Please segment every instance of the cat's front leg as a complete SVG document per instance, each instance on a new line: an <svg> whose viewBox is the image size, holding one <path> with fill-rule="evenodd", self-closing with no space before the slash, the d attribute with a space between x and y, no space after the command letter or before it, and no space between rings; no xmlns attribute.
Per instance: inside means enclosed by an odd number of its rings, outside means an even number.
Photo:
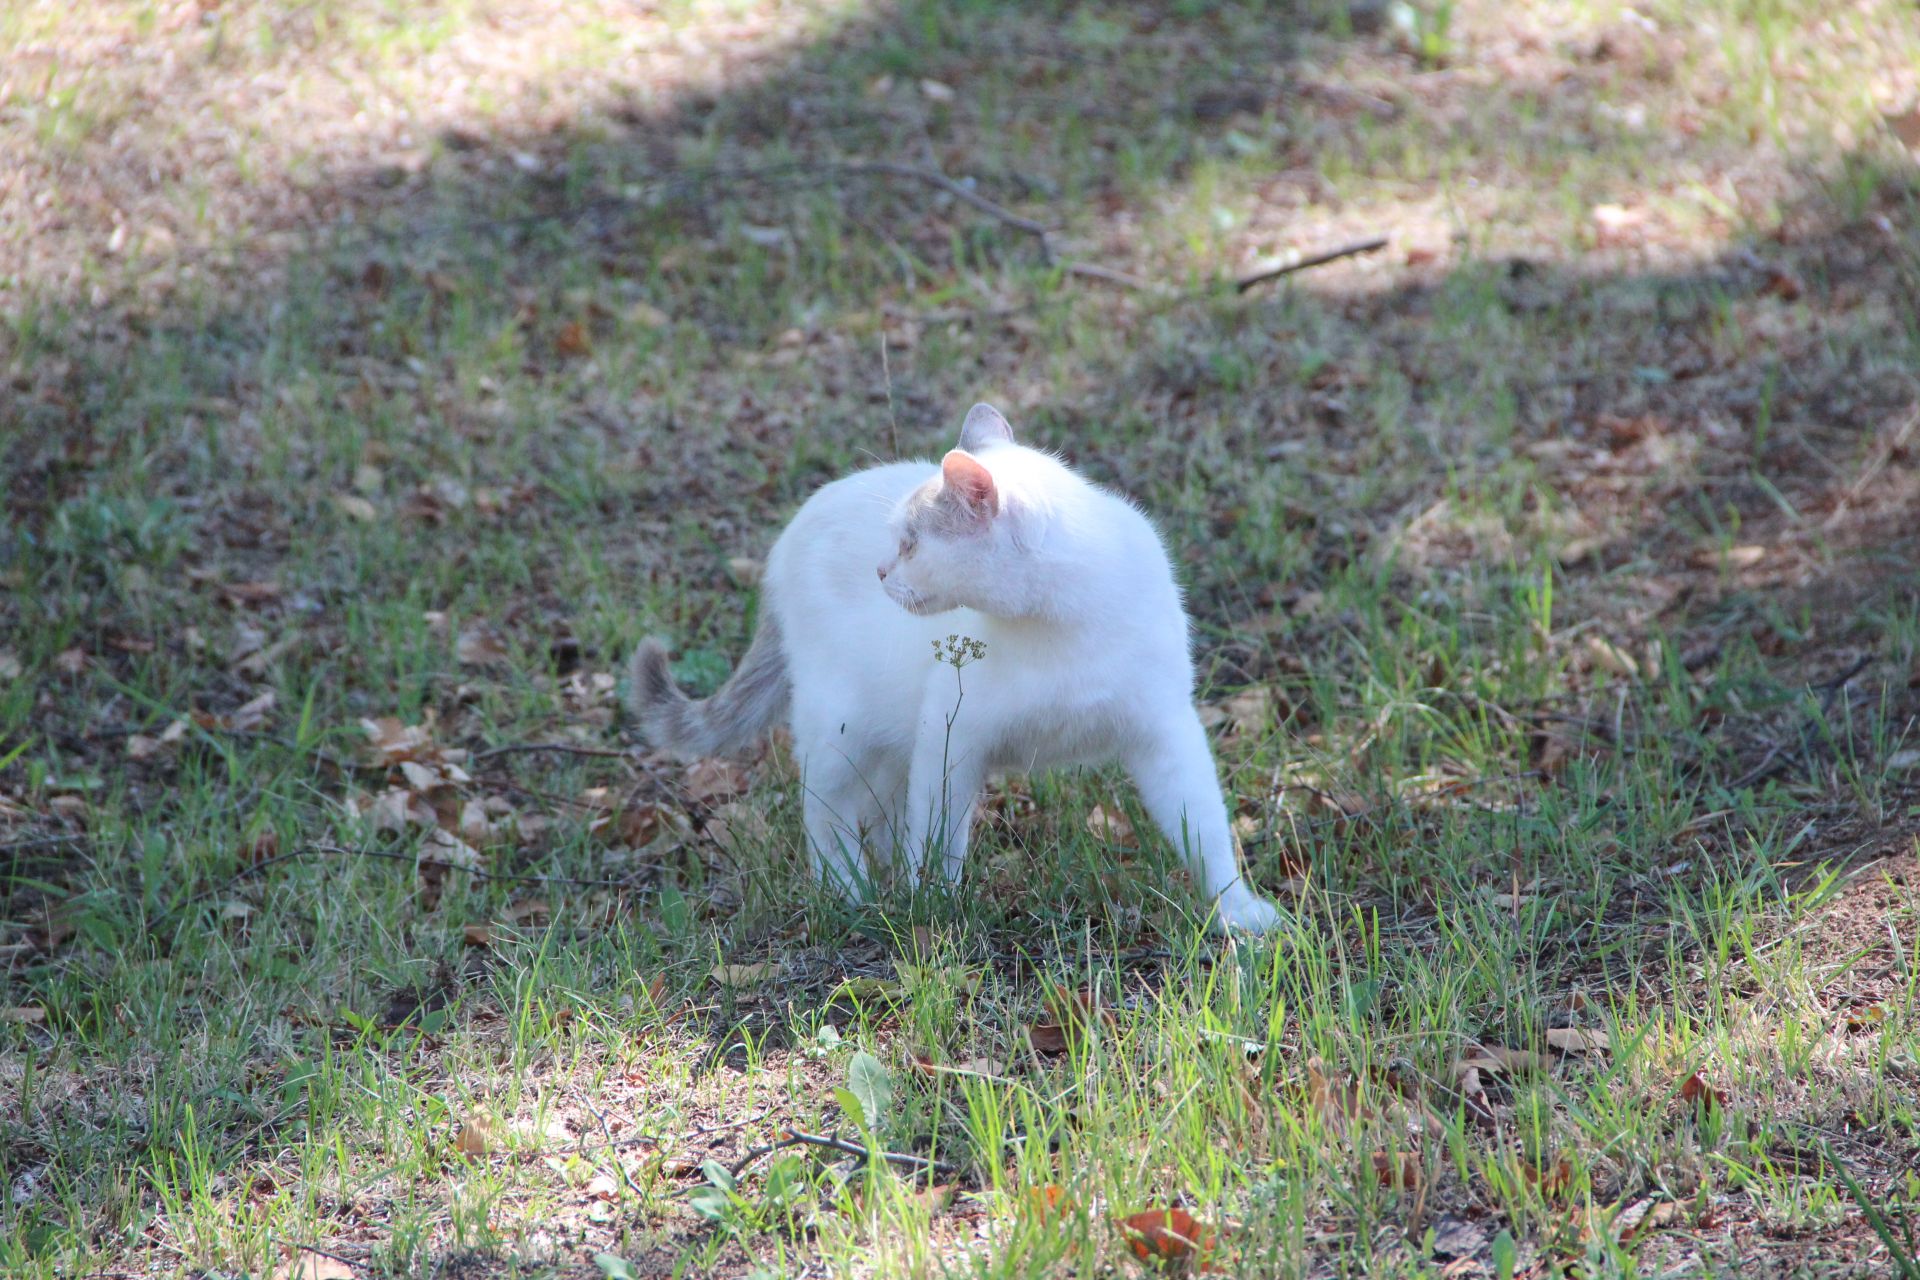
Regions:
<svg viewBox="0 0 1920 1280"><path fill-rule="evenodd" d="M938 707L931 701L920 719L908 776L905 849L913 884L921 883L929 856L949 883L957 880L964 865L973 812L985 780L985 756L959 728L951 707Z"/></svg>
<svg viewBox="0 0 1920 1280"><path fill-rule="evenodd" d="M1165 836L1184 854L1192 875L1214 911L1218 926L1265 934L1282 920L1277 908L1253 891L1239 868L1229 817L1205 733L1193 708L1183 703L1143 727L1143 743L1126 760L1146 809Z"/></svg>

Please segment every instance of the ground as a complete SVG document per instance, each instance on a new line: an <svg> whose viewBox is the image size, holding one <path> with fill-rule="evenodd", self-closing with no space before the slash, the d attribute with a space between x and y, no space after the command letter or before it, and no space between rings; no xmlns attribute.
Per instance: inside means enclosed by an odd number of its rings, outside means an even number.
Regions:
<svg viewBox="0 0 1920 1280"><path fill-rule="evenodd" d="M0 1268L21 1276L777 1275L1918 1275L1920 843L1920 20L1898 0L1227 5L487 0L38 1L0 14L0 485L0 1184ZM1187 583L1206 709L1254 878L1290 917L1269 941L1215 937L1117 776L1078 773L997 785L959 891L843 907L807 883L784 754L687 766L647 751L616 712L620 662L643 634L672 636L683 681L711 689L745 648L760 561L783 518L818 483L869 460L938 452L977 398L1157 519ZM1238 287L1248 276L1381 237L1385 245Z"/></svg>

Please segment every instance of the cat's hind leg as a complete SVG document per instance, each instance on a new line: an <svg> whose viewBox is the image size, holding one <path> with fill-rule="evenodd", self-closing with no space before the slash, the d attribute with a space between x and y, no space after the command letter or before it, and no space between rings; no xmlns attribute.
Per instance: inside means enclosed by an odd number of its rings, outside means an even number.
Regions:
<svg viewBox="0 0 1920 1280"><path fill-rule="evenodd" d="M1252 890L1239 865L1226 805L1205 732L1190 705L1175 703L1149 729L1126 761L1147 811L1169 841L1182 853L1219 926L1265 934L1282 920L1276 908Z"/></svg>
<svg viewBox="0 0 1920 1280"><path fill-rule="evenodd" d="M864 901L870 896L871 876L863 854L863 828L873 824L874 807L866 787L853 763L827 749L806 752L802 763L803 821L815 877L849 901Z"/></svg>

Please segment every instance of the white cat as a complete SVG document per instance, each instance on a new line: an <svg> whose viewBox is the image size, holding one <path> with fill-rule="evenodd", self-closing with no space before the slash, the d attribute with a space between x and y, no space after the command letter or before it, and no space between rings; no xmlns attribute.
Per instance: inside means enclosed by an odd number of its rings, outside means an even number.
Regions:
<svg viewBox="0 0 1920 1280"><path fill-rule="evenodd" d="M1265 932L1279 920L1275 908L1252 891L1238 870L1233 835L1204 730L1193 705L1188 623L1165 550L1150 522L1128 501L1085 482L1056 457L1016 444L1005 418L984 403L969 411L958 447L941 461L887 464L829 483L804 503L767 558L759 628L736 673L710 699L693 702L672 682L664 644L648 639L633 656L630 704L650 741L691 758L739 749L787 715L803 783L805 830L817 873L856 897L868 885L864 853L887 861L903 850L917 884L928 856L950 881L961 873L975 802L989 773L1122 761L1132 773L1149 815L1186 858L1220 925ZM978 658L952 663L951 636Z"/></svg>

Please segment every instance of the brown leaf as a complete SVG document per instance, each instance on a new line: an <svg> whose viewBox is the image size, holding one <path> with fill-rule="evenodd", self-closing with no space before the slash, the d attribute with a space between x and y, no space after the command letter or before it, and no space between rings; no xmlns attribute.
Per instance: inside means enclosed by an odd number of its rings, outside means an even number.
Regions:
<svg viewBox="0 0 1920 1280"><path fill-rule="evenodd" d="M1216 1233L1183 1209L1176 1207L1141 1212L1115 1219L1135 1255L1144 1260L1176 1264L1201 1272L1213 1270L1212 1259L1216 1245Z"/></svg>
<svg viewBox="0 0 1920 1280"><path fill-rule="evenodd" d="M361 729L367 734L376 763L392 765L398 761L433 757L431 729L424 725L405 725L397 717L380 717L376 719L363 718L360 722Z"/></svg>
<svg viewBox="0 0 1920 1280"><path fill-rule="evenodd" d="M555 337L555 352L563 357L577 357L586 355L591 351L592 343L589 335L583 324L578 320L568 322L558 332Z"/></svg>
<svg viewBox="0 0 1920 1280"><path fill-rule="evenodd" d="M299 1249L290 1258L275 1268L272 1274L273 1280L352 1280L356 1274L353 1267L334 1257L308 1249Z"/></svg>
<svg viewBox="0 0 1920 1280"><path fill-rule="evenodd" d="M242 847L241 853L243 864L250 866L257 866L277 856L280 850L280 841L277 829L269 827L261 830L248 839Z"/></svg>
<svg viewBox="0 0 1920 1280"><path fill-rule="evenodd" d="M1007 1064L986 1056L971 1057L952 1064L942 1064L925 1055L909 1050L908 1059L913 1068L922 1075L935 1076L946 1074L969 1075L999 1080L1006 1078Z"/></svg>
<svg viewBox="0 0 1920 1280"><path fill-rule="evenodd" d="M390 788L376 798L365 802L359 813L369 819L376 831L391 833L405 832L411 826L434 826L438 817L431 808L413 792L404 788Z"/></svg>
<svg viewBox="0 0 1920 1280"><path fill-rule="evenodd" d="M1090 811L1085 827L1094 838L1112 846L1127 848L1134 847L1137 843L1134 827L1123 811L1097 804Z"/></svg>
<svg viewBox="0 0 1920 1280"><path fill-rule="evenodd" d="M429 832L420 849L419 861L423 863L437 863L472 870L479 870L484 860L479 852L450 832L437 828Z"/></svg>
<svg viewBox="0 0 1920 1280"><path fill-rule="evenodd" d="M6 1022L29 1025L41 1025L46 1021L46 1012L44 1007L33 1005L0 1007L0 1022Z"/></svg>
<svg viewBox="0 0 1920 1280"><path fill-rule="evenodd" d="M47 811L58 818L84 826L90 814L90 809L84 796L65 794L51 797L46 803Z"/></svg>
<svg viewBox="0 0 1920 1280"><path fill-rule="evenodd" d="M495 667L508 665L510 658L504 639L496 629L484 621L473 621L463 627L456 641L456 658L461 665L472 667Z"/></svg>
<svg viewBox="0 0 1920 1280"><path fill-rule="evenodd" d="M1456 1064L1456 1074L1471 1069L1497 1074L1513 1075L1548 1071L1551 1067L1551 1059L1537 1052L1500 1045L1475 1044Z"/></svg>
<svg viewBox="0 0 1920 1280"><path fill-rule="evenodd" d="M1613 1227L1616 1242L1623 1245L1642 1235L1673 1225L1682 1220L1682 1207L1672 1201L1656 1202L1649 1197L1621 1210L1614 1220Z"/></svg>
<svg viewBox="0 0 1920 1280"><path fill-rule="evenodd" d="M1639 662L1627 651L1599 636L1590 636L1587 641L1586 650L1592 665L1618 677L1630 679L1637 678L1640 672Z"/></svg>
<svg viewBox="0 0 1920 1280"><path fill-rule="evenodd" d="M270 581L244 581L222 584L218 590L231 606L238 607L265 604L278 599L282 591L278 584Z"/></svg>
<svg viewBox="0 0 1920 1280"><path fill-rule="evenodd" d="M737 764L717 758L696 760L687 767L683 776L683 786L689 798L698 804L711 805L743 794L748 790L747 772Z"/></svg>
<svg viewBox="0 0 1920 1280"><path fill-rule="evenodd" d="M1037 1023L1027 1026L1026 1032L1029 1042L1036 1051L1042 1053L1061 1053L1067 1051L1069 1044L1068 1034L1064 1026L1056 1023Z"/></svg>
<svg viewBox="0 0 1920 1280"><path fill-rule="evenodd" d="M1074 1200L1058 1185L1050 1183L1028 1188L1024 1197L1036 1220L1042 1222L1047 1222L1072 1213L1076 1207Z"/></svg>
<svg viewBox="0 0 1920 1280"><path fill-rule="evenodd" d="M373 502L366 497L356 493L336 493L331 498L332 504L343 515L351 519L365 523L375 523L379 518L379 513Z"/></svg>
<svg viewBox="0 0 1920 1280"><path fill-rule="evenodd" d="M1029 1028L1029 1038L1041 1052L1059 1051L1049 1047L1057 1037L1061 1050L1082 1042L1096 1025L1112 1028L1117 1024L1112 1011L1101 1004L1096 993L1089 989L1069 990L1063 986L1050 985L1042 998L1051 1021Z"/></svg>
<svg viewBox="0 0 1920 1280"><path fill-rule="evenodd" d="M1544 1034L1545 1041L1551 1047L1563 1053L1572 1054L1606 1053L1610 1051L1610 1038L1606 1032L1597 1029L1561 1028L1548 1028Z"/></svg>
<svg viewBox="0 0 1920 1280"><path fill-rule="evenodd" d="M487 1154L500 1149L500 1143L492 1125L479 1117L468 1117L458 1122L454 1138L455 1149L463 1154L475 1156Z"/></svg>
<svg viewBox="0 0 1920 1280"><path fill-rule="evenodd" d="M1241 738L1264 733L1270 725L1281 702L1273 689L1262 685L1244 689L1224 699L1202 706L1199 711L1203 727L1222 729L1222 743L1231 743Z"/></svg>
<svg viewBox="0 0 1920 1280"><path fill-rule="evenodd" d="M463 927L463 940L465 945L479 947L491 947L494 937L492 926L488 924L469 924Z"/></svg>
<svg viewBox="0 0 1920 1280"><path fill-rule="evenodd" d="M19 658L13 650L5 648L0 648L0 680L9 682L19 679L23 673L23 667Z"/></svg>
<svg viewBox="0 0 1920 1280"><path fill-rule="evenodd" d="M87 668L91 661L87 653L79 647L70 647L57 654L52 660L51 664L56 671L63 675L74 677L81 675Z"/></svg>
<svg viewBox="0 0 1920 1280"><path fill-rule="evenodd" d="M1457 1069L1456 1077L1458 1090L1466 1105L1464 1111L1482 1133L1495 1134L1499 1128L1499 1119L1486 1093L1477 1066L1462 1063Z"/></svg>
<svg viewBox="0 0 1920 1280"><path fill-rule="evenodd" d="M1682 1101L1695 1106L1704 1112L1711 1113L1717 1106L1730 1102L1730 1093L1726 1090L1712 1086L1700 1073L1694 1072L1682 1082L1679 1089L1679 1095Z"/></svg>
<svg viewBox="0 0 1920 1280"><path fill-rule="evenodd" d="M1562 1195L1572 1186L1573 1168L1569 1159L1562 1156L1551 1169L1543 1170L1523 1159L1519 1164L1520 1171L1527 1182L1536 1187L1544 1197L1553 1198Z"/></svg>
<svg viewBox="0 0 1920 1280"><path fill-rule="evenodd" d="M1383 1149L1373 1151L1372 1161L1376 1176L1383 1187L1402 1190L1415 1190L1421 1184L1422 1168L1418 1154L1413 1152L1402 1152L1396 1157Z"/></svg>
<svg viewBox="0 0 1920 1280"><path fill-rule="evenodd" d="M1376 1113L1363 1101L1358 1081L1350 1079L1333 1082L1327 1077L1323 1061L1315 1057L1307 1063L1309 1100L1331 1133L1344 1134L1354 1124L1370 1118Z"/></svg>
<svg viewBox="0 0 1920 1280"><path fill-rule="evenodd" d="M1882 1026L1888 1015L1886 1007L1881 1003L1854 1007L1845 1014L1845 1026L1848 1031L1859 1031L1872 1029Z"/></svg>
<svg viewBox="0 0 1920 1280"><path fill-rule="evenodd" d="M276 704L277 696L273 690L267 690L242 705L228 716L226 727L231 731L241 733L257 732L268 722L270 712Z"/></svg>
<svg viewBox="0 0 1920 1280"><path fill-rule="evenodd" d="M1920 105L1900 113L1883 112L1883 120L1894 137L1911 150L1920 152Z"/></svg>
<svg viewBox="0 0 1920 1280"><path fill-rule="evenodd" d="M125 751L129 761L142 762L151 759L161 751L163 745L158 738L136 733L128 736L125 745Z"/></svg>
<svg viewBox="0 0 1920 1280"><path fill-rule="evenodd" d="M764 982L778 972L779 966L776 962L767 961L751 963L717 965L709 972L712 980L724 986L742 986Z"/></svg>
<svg viewBox="0 0 1920 1280"><path fill-rule="evenodd" d="M457 828L458 834L464 839L476 846L491 844L498 836L498 828L481 801L467 798L461 805Z"/></svg>

